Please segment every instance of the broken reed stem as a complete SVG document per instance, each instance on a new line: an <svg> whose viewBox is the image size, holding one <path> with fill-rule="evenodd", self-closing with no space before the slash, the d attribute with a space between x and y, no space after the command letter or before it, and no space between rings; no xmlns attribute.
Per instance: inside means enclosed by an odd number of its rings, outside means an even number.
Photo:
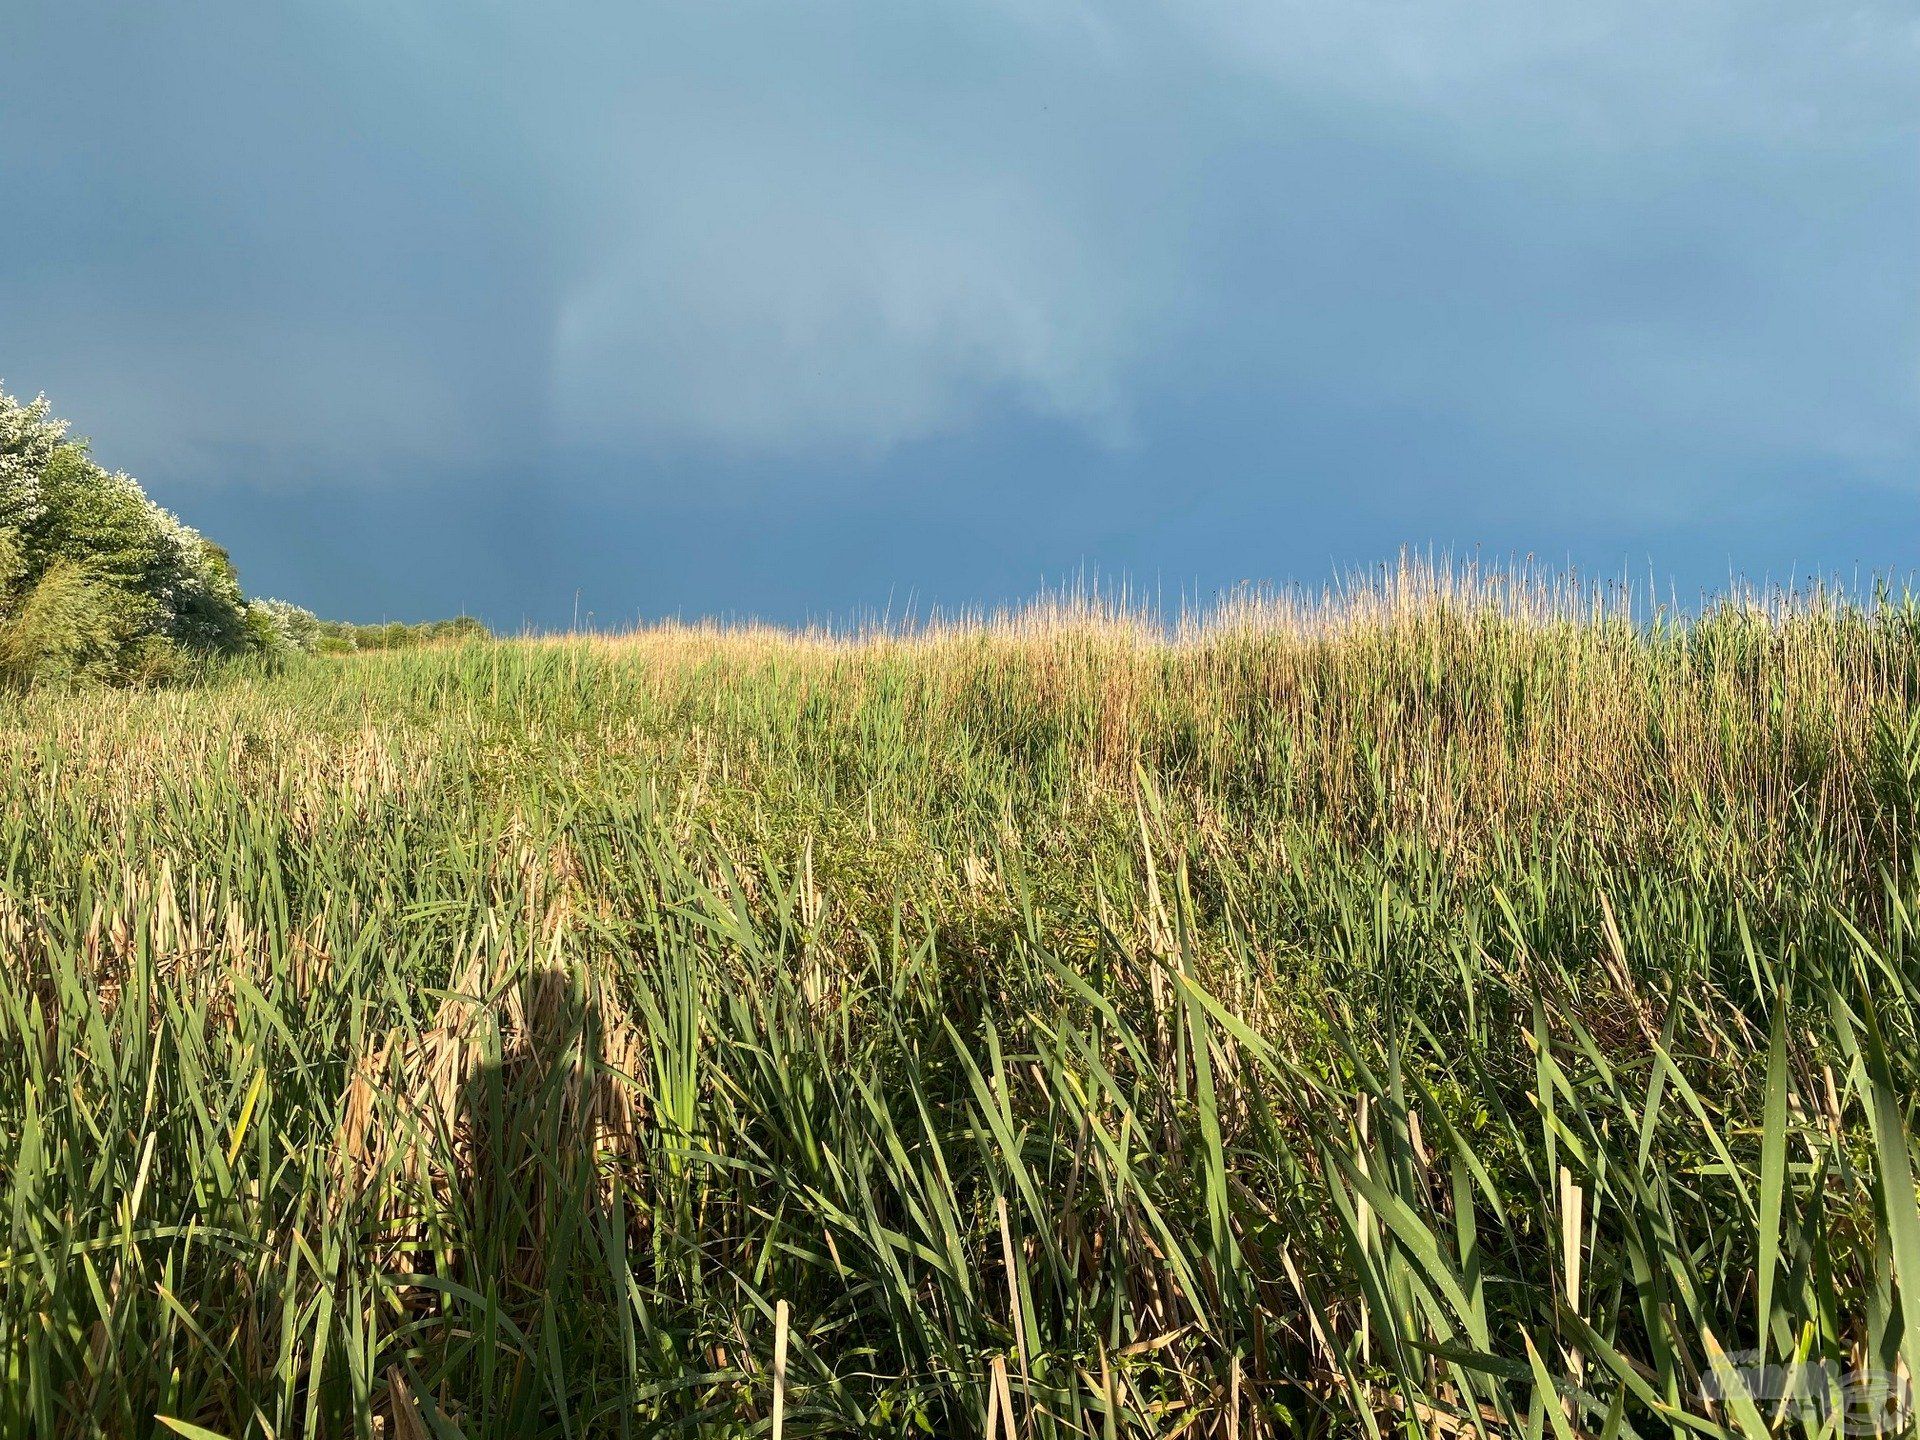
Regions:
<svg viewBox="0 0 1920 1440"><path fill-rule="evenodd" d="M775 1318L775 1336L772 1372L772 1413L771 1432L774 1440L781 1440L784 1430L787 1384L786 1376L789 1322L789 1301L782 1299L776 1303Z"/></svg>

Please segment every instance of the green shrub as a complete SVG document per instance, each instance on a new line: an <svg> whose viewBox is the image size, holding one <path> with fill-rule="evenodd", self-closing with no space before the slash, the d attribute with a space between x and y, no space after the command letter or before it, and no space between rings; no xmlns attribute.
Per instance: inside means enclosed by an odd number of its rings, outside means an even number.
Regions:
<svg viewBox="0 0 1920 1440"><path fill-rule="evenodd" d="M468 614L449 619L411 624L397 621L366 625L357 625L345 622L320 622L314 644L308 647L323 653L347 653L355 651L405 650L423 645L489 639L493 634L483 622Z"/></svg>
<svg viewBox="0 0 1920 1440"><path fill-rule="evenodd" d="M265 653L310 652L316 650L323 624L313 612L290 602L269 598L260 598L248 602L244 616L253 647Z"/></svg>
<svg viewBox="0 0 1920 1440"><path fill-rule="evenodd" d="M9 684L52 678L151 684L193 675L208 660L245 654L308 652L322 648L328 629L311 611L278 600L247 601L228 552L149 499L135 478L101 468L41 397L24 404L0 390L0 623ZM425 626L393 625L363 648L385 648L485 627L464 619ZM345 648L359 648L358 627L334 627L347 632Z"/></svg>
<svg viewBox="0 0 1920 1440"><path fill-rule="evenodd" d="M21 596L0 625L0 681L16 687L42 680L69 680L106 674L126 641L139 607L80 562L61 560L42 574Z"/></svg>
<svg viewBox="0 0 1920 1440"><path fill-rule="evenodd" d="M239 654L253 644L238 578L225 551L152 501L130 475L107 472L91 459L84 442L68 438L66 423L52 418L44 397L24 404L0 391L0 626L7 678L13 685L40 679L146 680L179 672L192 657Z"/></svg>

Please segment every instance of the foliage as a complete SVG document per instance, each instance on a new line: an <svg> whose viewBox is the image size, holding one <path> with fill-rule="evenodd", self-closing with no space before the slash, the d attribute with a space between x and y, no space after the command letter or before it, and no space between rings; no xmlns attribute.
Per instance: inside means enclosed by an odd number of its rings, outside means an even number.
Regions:
<svg viewBox="0 0 1920 1440"><path fill-rule="evenodd" d="M327 653L404 649L421 646L491 638L491 633L483 622L472 616L462 615L448 619L416 623L390 622L362 625L329 621L320 622L315 649Z"/></svg>
<svg viewBox="0 0 1920 1440"><path fill-rule="evenodd" d="M473 616L460 616L444 620L414 623L391 622L369 625L319 619L312 611L285 601L267 598L249 602L248 621L258 646L270 652L293 651L312 654L347 654L352 652L403 649L492 638L487 627Z"/></svg>
<svg viewBox="0 0 1920 1440"><path fill-rule="evenodd" d="M118 656L133 622L121 593L102 583L86 566L65 559L48 568L9 610L0 626L0 684L24 684L36 679L71 678L99 672Z"/></svg>
<svg viewBox="0 0 1920 1440"><path fill-rule="evenodd" d="M270 653L287 651L314 653L320 646L324 625L312 611L287 601L262 596L249 602L246 619L257 647Z"/></svg>
<svg viewBox="0 0 1920 1440"><path fill-rule="evenodd" d="M0 390L0 532L26 533L39 521L44 511L39 486L46 467L65 443L66 423L52 419L48 403L43 396L24 406Z"/></svg>
<svg viewBox="0 0 1920 1440"><path fill-rule="evenodd" d="M69 439L67 423L52 418L44 396L24 405L0 390L0 658L0 683L11 685L88 679L151 684L198 674L208 658L311 651L386 648L485 636L485 627L468 617L419 625L356 626L321 622L311 612L279 600L246 600L227 552L154 503L131 476L98 467L82 442Z"/></svg>
<svg viewBox="0 0 1920 1440"><path fill-rule="evenodd" d="M0 718L0 1215L0 1434L562 1436L768 1433L782 1352L787 1435L1837 1435L1841 1399L1850 1434L1901 1430L1851 1379L1920 1369L1920 1225L1912 1167L1920 1067L1920 867L1911 825L1920 643L1908 608L1810 597L1725 607L1697 626L1516 582L1407 573L1328 601L1245 602L1178 632L1115 612L1042 611L1008 624L850 637L688 630L309 659L165 698L39 692ZM1786 1399L1748 1393L1763 1361Z"/></svg>
<svg viewBox="0 0 1920 1440"><path fill-rule="evenodd" d="M14 683L86 677L126 680L176 672L189 656L239 653L248 643L244 600L226 552L153 503L130 476L105 471L91 460L83 443L67 438L66 423L51 419L44 397L25 405L0 392L0 534L9 560L0 587L0 650L10 657L6 673Z"/></svg>

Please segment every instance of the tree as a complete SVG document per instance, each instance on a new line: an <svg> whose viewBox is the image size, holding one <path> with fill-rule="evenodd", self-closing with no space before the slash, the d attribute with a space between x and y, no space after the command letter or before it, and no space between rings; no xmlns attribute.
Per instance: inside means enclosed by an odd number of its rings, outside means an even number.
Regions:
<svg viewBox="0 0 1920 1440"><path fill-rule="evenodd" d="M22 534L36 524L43 512L39 491L41 475L65 439L67 424L50 418L48 401L42 396L24 406L0 390L0 528Z"/></svg>
<svg viewBox="0 0 1920 1440"><path fill-rule="evenodd" d="M105 471L91 459L84 442L68 438L66 423L52 418L44 396L24 404L0 390L0 627L0 668L11 681L82 674L121 679L167 674L190 655L236 654L255 643L237 575L226 551L153 502L131 476Z"/></svg>

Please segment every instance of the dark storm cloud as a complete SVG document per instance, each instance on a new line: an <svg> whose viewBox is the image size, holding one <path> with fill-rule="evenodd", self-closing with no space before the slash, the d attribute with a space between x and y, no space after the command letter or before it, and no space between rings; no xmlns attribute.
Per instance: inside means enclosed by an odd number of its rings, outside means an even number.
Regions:
<svg viewBox="0 0 1920 1440"><path fill-rule="evenodd" d="M1693 584L1727 572L1910 562L1920 413L1916 25L1904 7L1614 3L959 4L338 4L123 7L30 3L12 15L0 105L0 188L10 208L0 280L0 374L14 391L45 389L115 463L234 548L254 586L355 616L478 607L500 622L565 620L577 591L602 618L674 610L834 611L897 597L994 600L1084 564L1202 585L1301 574L1431 541L1536 551L1604 566L1651 561Z"/></svg>

